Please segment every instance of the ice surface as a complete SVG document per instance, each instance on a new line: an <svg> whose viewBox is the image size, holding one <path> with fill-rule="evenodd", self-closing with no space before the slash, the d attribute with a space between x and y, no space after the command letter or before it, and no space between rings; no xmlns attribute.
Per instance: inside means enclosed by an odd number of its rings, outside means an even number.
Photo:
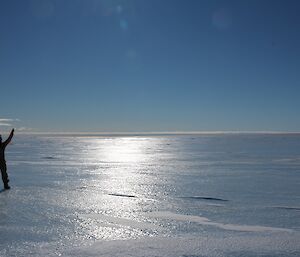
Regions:
<svg viewBox="0 0 300 257"><path fill-rule="evenodd" d="M0 256L154 256L194 257L199 256L242 256L246 257L259 256L285 257L300 256L300 222L299 215L300 189L300 135L235 135L135 137L59 137L15 136L13 144L7 148L7 161L12 190L0 191Z"/></svg>
<svg viewBox="0 0 300 257"><path fill-rule="evenodd" d="M94 214L81 214L83 215L79 215L83 218L93 220L97 220L107 225L108 224L113 227L118 226L132 227L134 228L143 229L160 230L160 227L153 224L144 222L136 221L131 219L127 219L109 216L110 215Z"/></svg>

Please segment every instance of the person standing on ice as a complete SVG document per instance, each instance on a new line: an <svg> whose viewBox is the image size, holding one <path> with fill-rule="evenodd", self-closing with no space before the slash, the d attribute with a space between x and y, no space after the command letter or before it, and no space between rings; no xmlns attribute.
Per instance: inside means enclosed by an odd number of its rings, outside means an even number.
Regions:
<svg viewBox="0 0 300 257"><path fill-rule="evenodd" d="M7 173L7 168L5 158L5 150L6 146L10 143L12 138L14 134L14 130L13 128L8 138L3 142L2 143L2 138L0 134L0 166L2 178L4 184L4 188L6 189L10 189L9 185L8 184L9 181Z"/></svg>

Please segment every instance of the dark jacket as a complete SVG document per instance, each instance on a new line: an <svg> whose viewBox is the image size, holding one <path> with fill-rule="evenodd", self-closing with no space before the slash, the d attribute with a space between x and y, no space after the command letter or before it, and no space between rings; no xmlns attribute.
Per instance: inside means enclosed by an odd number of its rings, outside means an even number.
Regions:
<svg viewBox="0 0 300 257"><path fill-rule="evenodd" d="M0 143L0 162L5 162L5 150L6 146L10 143L12 138L14 134L14 129L13 129L10 134L6 141Z"/></svg>

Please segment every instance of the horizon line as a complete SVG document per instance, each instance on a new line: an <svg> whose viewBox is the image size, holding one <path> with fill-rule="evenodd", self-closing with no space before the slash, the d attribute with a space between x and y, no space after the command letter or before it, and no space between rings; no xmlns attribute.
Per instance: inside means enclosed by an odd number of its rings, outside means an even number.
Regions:
<svg viewBox="0 0 300 257"><path fill-rule="evenodd" d="M227 135L237 135L241 134L248 135L252 134L255 135L282 135L286 134L289 135L293 135L300 134L300 131L161 131L139 132L56 132L44 132L38 131L40 132L28 131L15 131L21 135L30 135L53 136L87 136L85 137L92 136L140 136L147 135L151 136L170 135Z"/></svg>

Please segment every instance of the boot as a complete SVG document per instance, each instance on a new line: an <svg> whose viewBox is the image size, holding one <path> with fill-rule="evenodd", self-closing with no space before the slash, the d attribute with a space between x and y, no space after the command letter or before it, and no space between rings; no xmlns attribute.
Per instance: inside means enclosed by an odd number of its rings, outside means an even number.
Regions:
<svg viewBox="0 0 300 257"><path fill-rule="evenodd" d="M8 190L9 188L10 190L10 187L7 182L6 184L5 182L4 187L4 188Z"/></svg>

